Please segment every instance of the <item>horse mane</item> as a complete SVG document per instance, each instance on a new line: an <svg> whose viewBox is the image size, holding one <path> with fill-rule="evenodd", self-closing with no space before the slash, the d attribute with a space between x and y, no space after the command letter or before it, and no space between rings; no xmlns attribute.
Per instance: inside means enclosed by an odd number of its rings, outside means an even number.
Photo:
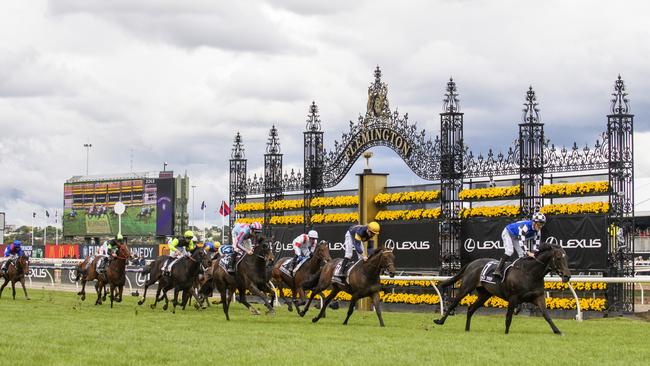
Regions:
<svg viewBox="0 0 650 366"><path fill-rule="evenodd" d="M560 248L562 247L557 244L553 244L545 242L543 243L541 243L538 249L536 256L550 250Z"/></svg>

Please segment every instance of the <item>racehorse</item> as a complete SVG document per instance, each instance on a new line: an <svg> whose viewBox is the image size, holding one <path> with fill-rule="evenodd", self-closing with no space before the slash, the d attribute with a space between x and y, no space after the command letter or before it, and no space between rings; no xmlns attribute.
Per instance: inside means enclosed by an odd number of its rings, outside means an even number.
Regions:
<svg viewBox="0 0 650 366"><path fill-rule="evenodd" d="M104 273L96 272L97 262L103 258L102 256L97 256L89 263L90 257L87 258L80 264L76 267L77 275L74 281L78 281L81 276L82 286L82 290L76 294L81 296L81 300L85 301L85 288L86 282L96 280L95 287L98 296L95 305L101 305L106 296L106 284L110 285L110 291L111 309L113 306L113 301L121 302L123 289L126 279L125 270L127 261L131 255L129 248L125 243L118 243L116 257L111 260ZM104 292L102 297L102 288Z"/></svg>
<svg viewBox="0 0 650 366"><path fill-rule="evenodd" d="M318 283L312 290L308 303L300 314L301 316L305 315L312 301L316 294L332 286L332 291L326 298L318 316L313 318L311 322L316 323L320 318L324 317L327 307L340 291L344 291L351 294L351 298L347 315L343 324L347 325L348 321L354 310L356 302L360 299L369 296L372 298L373 304L380 324L383 328L384 322L381 313L381 302L379 297L380 285L380 274L384 271L388 271L391 277L395 275L395 268L394 264L395 256L392 251L379 247L365 262L361 262L353 267L350 271L347 283L343 285L332 280L333 275L338 263L343 260L339 258L327 263L323 268L318 279ZM302 287L309 287L312 283L305 283Z"/></svg>
<svg viewBox="0 0 650 366"><path fill-rule="evenodd" d="M476 289L478 293L478 299L468 308L465 331L469 331L472 316L493 294L509 302L506 315L505 333L508 334L514 311L518 304L527 302L536 305L542 313L544 318L550 326L555 334L561 335L560 330L554 324L546 308L544 292L544 276L551 271L560 275L564 283L568 282L571 276L565 251L558 245L542 243L534 258L526 257L515 261L513 265L505 274L505 280L494 284L480 281L480 275L485 265L493 260L488 258L476 259L463 267L458 274L440 283L440 287L446 287L461 280L461 285L455 297L440 319L433 320L437 324L442 325L448 316L466 295Z"/></svg>
<svg viewBox="0 0 650 366"><path fill-rule="evenodd" d="M25 297L28 301L30 299L26 291L25 282L25 278L29 271L29 257L25 254L24 254L18 258L15 263L11 263L8 267L6 277L0 270L0 277L4 277L5 281L0 288L0 298L3 291L9 282L11 282L12 288L12 294L14 301L16 296L15 283L20 281L24 292Z"/></svg>
<svg viewBox="0 0 650 366"><path fill-rule="evenodd" d="M163 274L162 267L169 256L160 257L144 269L143 274L149 273L150 277L145 283L144 294L137 304L141 305L145 302L147 288L158 281L158 286L154 303L150 306L153 310L159 301L166 300L162 310L167 310L169 301L166 294L170 289L174 288L173 313L178 303L178 292L183 291L181 305L184 310L190 295L194 295L198 302L199 301L193 287L200 272L205 271L210 265L210 257L203 248L196 248L190 256L183 257L176 262L172 268L169 276Z"/></svg>
<svg viewBox="0 0 650 366"><path fill-rule="evenodd" d="M231 275L219 265L213 267L215 271L212 274L213 281L220 294L224 312L227 320L230 320L229 315L229 306L236 289L239 293L239 301L247 307L252 314L256 315L260 314L258 310L251 306L246 299L246 289L250 290L254 294L262 299L267 309L267 314L274 314L272 304L274 300L274 295L269 303L266 293L273 293L269 286L269 279L267 275L267 264L274 260L270 243L264 238L260 238L257 243L253 245L253 254L249 256L245 254L237 266L235 276Z"/></svg>
<svg viewBox="0 0 650 366"><path fill-rule="evenodd" d="M305 304L305 293L302 287L303 282L309 279L317 273L325 263L331 261L331 257L329 251L329 243L323 240L316 247L312 255L298 270L294 276L289 276L281 270L281 266L288 260L291 260L291 257L282 257L274 266L272 272L272 276L276 284L282 298L287 305L289 311L292 311L292 304L295 306L297 311L300 312L299 305ZM283 284L286 284L292 292L292 298L290 303L285 297L283 291ZM299 292L301 302L297 303L296 296Z"/></svg>
<svg viewBox="0 0 650 366"><path fill-rule="evenodd" d="M151 218L154 212L155 208L153 207L142 207L136 217L137 217L138 220L143 220L148 221L149 218Z"/></svg>

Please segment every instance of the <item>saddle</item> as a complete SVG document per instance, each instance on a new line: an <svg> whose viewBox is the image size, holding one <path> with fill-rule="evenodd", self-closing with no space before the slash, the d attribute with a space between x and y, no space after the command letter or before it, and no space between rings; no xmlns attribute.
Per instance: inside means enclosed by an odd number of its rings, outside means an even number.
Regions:
<svg viewBox="0 0 650 366"><path fill-rule="evenodd" d="M227 253L223 254L219 260L219 266L224 269L227 273L232 274L236 273L239 263L243 260L244 256L242 256L235 262L233 259L236 254L236 253L232 252L231 253Z"/></svg>
<svg viewBox="0 0 650 366"><path fill-rule="evenodd" d="M351 271L358 263L362 261L360 258L359 260L350 266L346 269L343 268L343 261L339 261L336 265L333 274L332 281L340 284L345 285L349 284L348 281L349 275Z"/></svg>
<svg viewBox="0 0 650 366"><path fill-rule="evenodd" d="M480 276L480 282L485 283L496 284L501 282L505 279L510 268L514 266L514 264L520 259L518 259L513 262L506 262L504 267L503 274L502 278L496 277L494 276L494 272L498 266L499 261L493 260L495 261L490 261L486 263L481 271Z"/></svg>
<svg viewBox="0 0 650 366"><path fill-rule="evenodd" d="M293 277L301 267L309 258L310 257L305 257L294 267L292 266L293 262L293 258L287 258L284 262L280 267L281 271L288 276Z"/></svg>

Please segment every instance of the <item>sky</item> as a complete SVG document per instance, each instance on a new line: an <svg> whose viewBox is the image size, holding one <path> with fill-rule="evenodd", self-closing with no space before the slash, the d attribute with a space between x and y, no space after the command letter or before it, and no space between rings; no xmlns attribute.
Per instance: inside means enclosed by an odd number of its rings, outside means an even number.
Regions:
<svg viewBox="0 0 650 366"><path fill-rule="evenodd" d="M620 74L625 81L635 122L635 162L637 210L650 210L650 163L645 158L650 151L650 28L647 23L648 1L399 1L311 1L293 0L265 1L67 0L0 1L0 212L6 212L8 224L30 224L33 211L42 219L45 210L62 210L64 180L86 172L86 143L91 143L88 162L90 175L162 170L164 161L177 173L187 172L195 189L194 219L201 219L200 201L207 201L210 222L220 223L214 211L228 194L228 161L235 132L243 135L250 174L262 174L265 142L271 125L278 127L285 169L302 168L302 135L310 102L318 103L327 150L353 120L365 112L367 89L376 66L381 66L391 108L405 114L431 137L439 133L439 119L446 82L452 76L459 89L466 142L474 154L507 150L517 135L525 94L530 85L536 91L546 135L557 145L593 145L605 128L615 78ZM389 185L421 183L396 154L386 148L376 148L371 164L375 170L390 173ZM363 168L360 160L338 188L354 187L354 174Z"/></svg>

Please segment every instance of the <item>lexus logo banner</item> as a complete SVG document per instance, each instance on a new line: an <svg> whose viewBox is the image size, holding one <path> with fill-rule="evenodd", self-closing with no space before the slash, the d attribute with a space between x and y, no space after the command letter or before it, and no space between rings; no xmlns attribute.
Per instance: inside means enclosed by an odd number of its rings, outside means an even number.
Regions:
<svg viewBox="0 0 650 366"><path fill-rule="evenodd" d="M400 270L407 270L411 271L422 270L430 271L439 266L438 221L427 221L425 222L407 223L401 222L381 223L380 242L388 249L393 249L396 259L396 268ZM330 243L329 250L332 258L340 258L344 256L345 252L344 244L345 234L352 224L329 224L327 225L315 225L314 229L318 231L320 240L325 240ZM273 227L273 233L274 237L273 252L277 259L294 255L292 241L304 231L300 225L295 227Z"/></svg>
<svg viewBox="0 0 650 366"><path fill-rule="evenodd" d="M594 215L580 216L549 216L546 224L542 230L542 242L549 242L561 245L567 253L570 269L578 271L597 271L607 269L607 221L605 215ZM504 251L501 234L506 225L513 223L513 219L476 218L463 221L461 228L460 255L463 265L475 259L482 258L493 258L498 259Z"/></svg>

